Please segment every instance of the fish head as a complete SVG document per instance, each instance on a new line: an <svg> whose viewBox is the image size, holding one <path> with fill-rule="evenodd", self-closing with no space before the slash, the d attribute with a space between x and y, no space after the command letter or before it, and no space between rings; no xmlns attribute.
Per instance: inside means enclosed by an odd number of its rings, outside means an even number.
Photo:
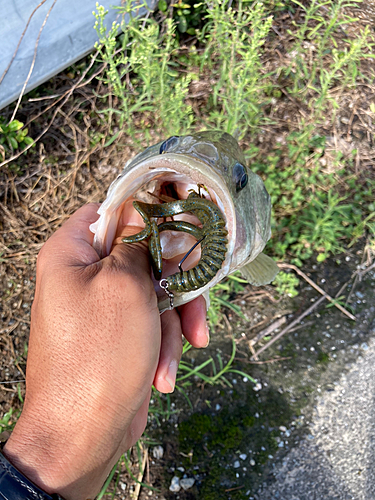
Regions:
<svg viewBox="0 0 375 500"><path fill-rule="evenodd" d="M123 225L143 225L132 206L134 200L150 203L160 203L157 198L164 193L173 194L176 199L186 199L191 190L202 189L204 196L212 200L220 209L225 219L228 232L228 244L226 257L221 268L210 282L201 288L187 292L176 292L174 302L176 306L184 304L204 293L206 298L208 290L231 272L240 269L248 280L256 284L264 284L271 281L277 272L274 266L270 273L268 267L275 263L270 259L260 263L254 275L247 273L248 268L253 270L250 264L258 258L271 234L270 224L271 206L270 198L260 177L247 168L243 153L236 140L230 134L219 131L206 131L180 137L173 136L144 150L126 164L123 171L109 188L106 199L98 210L99 218L90 228L95 234L93 245L100 257L104 257L110 253L120 220ZM167 231L160 234L161 238L163 261L163 278L178 271L177 263L189 250L194 242L189 235ZM159 309L162 311L168 308L168 300L156 281L155 286L159 300ZM192 253L188 269L195 266L199 260L199 248ZM188 215L183 214L181 218L188 220Z"/></svg>

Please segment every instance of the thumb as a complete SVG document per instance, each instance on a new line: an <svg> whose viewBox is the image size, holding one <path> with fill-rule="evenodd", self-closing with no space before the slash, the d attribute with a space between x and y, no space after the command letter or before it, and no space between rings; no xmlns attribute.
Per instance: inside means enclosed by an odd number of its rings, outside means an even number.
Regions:
<svg viewBox="0 0 375 500"><path fill-rule="evenodd" d="M123 268L131 269L134 275L136 270L147 274L150 279L151 270L150 261L150 257L147 240L133 243L125 243L121 240L125 237L131 236L140 232L144 228L137 226L126 226L121 229L121 233L114 241L109 257L112 259Z"/></svg>

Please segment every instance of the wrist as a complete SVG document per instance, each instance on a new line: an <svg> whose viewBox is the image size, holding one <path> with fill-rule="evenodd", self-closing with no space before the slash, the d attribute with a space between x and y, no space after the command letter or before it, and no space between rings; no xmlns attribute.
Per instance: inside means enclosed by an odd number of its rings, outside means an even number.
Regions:
<svg viewBox="0 0 375 500"><path fill-rule="evenodd" d="M29 480L39 488L50 495L57 494L67 500L84 500L95 497L109 472L112 464L97 464L90 463L88 448L75 440L75 431L66 429L61 431L47 430L46 426L35 424L30 424L29 419L22 414L2 452L6 459ZM97 471L92 470L98 465ZM93 447L91 435L91 448Z"/></svg>
<svg viewBox="0 0 375 500"><path fill-rule="evenodd" d="M49 495L34 484L7 460L4 455L0 453L0 494L2 499L7 500L17 500L21 499L26 500L63 500L62 497L56 494Z"/></svg>
<svg viewBox="0 0 375 500"><path fill-rule="evenodd" d="M20 429L21 425L17 424L9 439L3 448L2 453L7 460L22 474L30 481L39 488L50 495L59 493L61 495L67 484L67 477L65 471L61 470L54 457L50 452L50 448L45 437L40 434L35 432L25 433Z"/></svg>

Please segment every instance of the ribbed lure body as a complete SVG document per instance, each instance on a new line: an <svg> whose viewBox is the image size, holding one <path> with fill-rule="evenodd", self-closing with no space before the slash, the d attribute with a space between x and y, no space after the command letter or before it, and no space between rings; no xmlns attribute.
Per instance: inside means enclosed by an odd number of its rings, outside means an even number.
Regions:
<svg viewBox="0 0 375 500"><path fill-rule="evenodd" d="M149 248L152 259L152 265L155 279L160 280L162 273L162 263L161 248L159 236L160 232L168 230L185 232L190 234L201 241L201 256L197 265L188 271L178 272L166 278L169 290L175 290L179 292L186 292L203 287L215 276L221 267L227 253L227 231L225 227L225 221L219 208L212 202L200 197L197 193L191 192L186 200L181 200L160 204L151 204L135 201L133 205L143 218L146 228L136 235L124 238L122 242L131 243L149 238ZM157 225L154 219L166 217L172 217L189 211L198 218L202 225L200 228L186 221L168 221Z"/></svg>

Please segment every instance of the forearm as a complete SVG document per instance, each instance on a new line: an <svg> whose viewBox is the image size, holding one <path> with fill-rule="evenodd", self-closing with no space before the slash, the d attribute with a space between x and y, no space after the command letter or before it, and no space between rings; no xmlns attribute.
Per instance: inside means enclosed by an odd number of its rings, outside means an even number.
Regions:
<svg viewBox="0 0 375 500"><path fill-rule="evenodd" d="M4 448L4 456L31 481L49 494L57 493L67 500L87 500L96 496L110 471L120 456L134 444L142 434L146 424L152 383L161 392L173 392L177 368L182 350L182 333L195 347L203 347L209 342L205 321L206 311L203 297L183 306L180 311L168 311L160 318L155 291L150 275L147 245L118 245L112 249L111 255L101 260L92 246L92 235L88 226L97 219L97 207L90 205L79 210L47 242L38 257L35 299L33 304L26 375L26 396L23 412L10 438Z"/></svg>

